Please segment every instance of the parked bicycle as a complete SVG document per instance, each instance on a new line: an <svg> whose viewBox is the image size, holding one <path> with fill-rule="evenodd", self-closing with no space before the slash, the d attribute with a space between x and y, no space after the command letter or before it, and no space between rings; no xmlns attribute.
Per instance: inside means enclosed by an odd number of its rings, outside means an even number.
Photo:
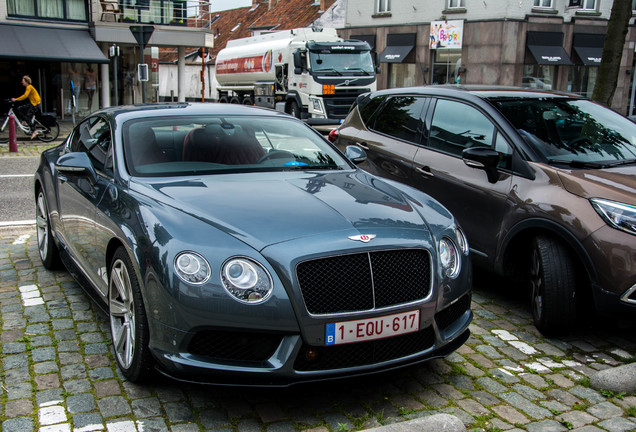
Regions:
<svg viewBox="0 0 636 432"><path fill-rule="evenodd" d="M5 143L9 141L9 116L13 115L15 119L16 129L16 135L20 129L26 134L30 136L33 132L29 126L23 114L19 113L19 109L14 110L16 103L9 99L4 102L10 107L0 125L0 143ZM33 123L38 132L37 139L43 142L50 142L59 137L60 129L58 122L53 115L43 115L34 117Z"/></svg>

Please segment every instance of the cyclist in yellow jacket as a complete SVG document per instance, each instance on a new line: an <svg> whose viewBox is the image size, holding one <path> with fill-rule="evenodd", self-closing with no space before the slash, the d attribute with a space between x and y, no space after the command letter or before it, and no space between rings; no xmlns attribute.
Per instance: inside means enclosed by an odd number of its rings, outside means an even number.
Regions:
<svg viewBox="0 0 636 432"><path fill-rule="evenodd" d="M22 79L22 85L26 88L25 93L17 98L12 98L12 101L20 101L28 99L31 104L27 104L26 115L26 120L33 132L30 139L34 139L38 135L38 131L35 130L34 120L35 116L40 116L41 112L40 106L41 102L41 99L37 91L32 84L31 78L26 74Z"/></svg>

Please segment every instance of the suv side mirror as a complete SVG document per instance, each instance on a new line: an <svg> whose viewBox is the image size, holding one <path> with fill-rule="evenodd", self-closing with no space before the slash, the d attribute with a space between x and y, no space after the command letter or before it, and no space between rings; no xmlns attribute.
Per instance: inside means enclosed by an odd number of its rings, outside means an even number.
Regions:
<svg viewBox="0 0 636 432"><path fill-rule="evenodd" d="M499 173L497 169L498 164L501 158L500 154L496 151L487 147L473 147L463 150L462 155L462 159L466 165L473 168L482 169L486 172L489 182L495 184L499 179Z"/></svg>

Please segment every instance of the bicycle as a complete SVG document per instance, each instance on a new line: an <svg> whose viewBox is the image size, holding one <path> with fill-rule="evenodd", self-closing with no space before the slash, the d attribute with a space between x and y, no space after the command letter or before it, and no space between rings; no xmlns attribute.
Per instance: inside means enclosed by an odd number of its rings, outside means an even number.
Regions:
<svg viewBox="0 0 636 432"><path fill-rule="evenodd" d="M60 131L59 125L55 117L48 115L43 115L39 116L35 116L33 120L36 130L40 133L35 137L42 142L50 142L58 138ZM30 136L32 134L32 130L22 115L18 115L14 110L15 102L9 100L4 101L8 104L9 109L0 125L0 143L7 143L9 140L9 123L10 115L14 116L16 128L16 134L20 128L25 134Z"/></svg>

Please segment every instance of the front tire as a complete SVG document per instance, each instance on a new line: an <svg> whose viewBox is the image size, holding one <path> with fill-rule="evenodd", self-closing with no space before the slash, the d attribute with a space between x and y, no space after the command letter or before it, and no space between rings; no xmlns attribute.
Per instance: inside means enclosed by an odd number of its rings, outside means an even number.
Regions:
<svg viewBox="0 0 636 432"><path fill-rule="evenodd" d="M36 228L38 247L41 260L45 268L49 270L55 270L61 267L61 261L58 248L55 242L51 231L49 215L45 197L42 188L38 192L36 200Z"/></svg>
<svg viewBox="0 0 636 432"><path fill-rule="evenodd" d="M300 110L298 105L295 101L291 101L288 105L288 107L287 111L290 115L299 119L301 118L301 115Z"/></svg>
<svg viewBox="0 0 636 432"><path fill-rule="evenodd" d="M39 125L36 126L36 129L44 131L37 136L38 140L45 142L50 142L58 138L60 131L59 123L55 122L55 125L49 128L45 128Z"/></svg>
<svg viewBox="0 0 636 432"><path fill-rule="evenodd" d="M115 253L112 262L109 280L109 315L112 339L116 360L124 376L132 382L146 382L152 377L154 362L149 347L149 332L146 314L138 280L131 261L124 248L120 247Z"/></svg>
<svg viewBox="0 0 636 432"><path fill-rule="evenodd" d="M531 302L534 324L540 332L547 336L563 334L572 328L575 323L576 315L576 275L574 262L569 251L555 239L547 236L537 236L532 241L529 277L531 292Z"/></svg>

